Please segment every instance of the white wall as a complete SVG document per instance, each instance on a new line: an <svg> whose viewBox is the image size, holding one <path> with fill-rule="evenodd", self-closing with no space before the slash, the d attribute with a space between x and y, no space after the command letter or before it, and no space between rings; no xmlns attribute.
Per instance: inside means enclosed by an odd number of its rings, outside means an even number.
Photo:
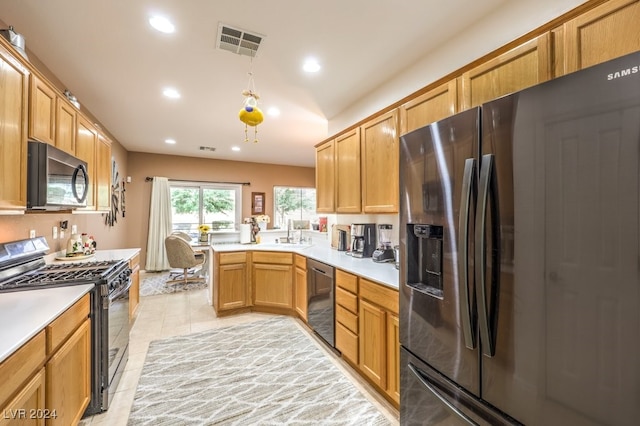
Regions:
<svg viewBox="0 0 640 426"><path fill-rule="evenodd" d="M437 49L427 53L422 60L364 98L359 100L347 109L329 120L329 135L333 135L367 117L377 112L471 62L503 46L513 40L549 22L585 2L587 0L509 0L506 7L500 8L494 13L484 18Z"/></svg>

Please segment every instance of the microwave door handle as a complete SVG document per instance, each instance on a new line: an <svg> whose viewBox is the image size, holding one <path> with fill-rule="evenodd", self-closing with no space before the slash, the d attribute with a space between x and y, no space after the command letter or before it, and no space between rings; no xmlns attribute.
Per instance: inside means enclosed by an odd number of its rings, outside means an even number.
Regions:
<svg viewBox="0 0 640 426"><path fill-rule="evenodd" d="M469 288L469 228L470 208L472 204L473 189L475 185L476 163L475 159L470 158L465 160L459 218L458 247L458 256L457 254L459 283L458 300L459 307L465 344L468 349L474 349L476 346L476 338L471 321L471 312L472 302Z"/></svg>
<svg viewBox="0 0 640 426"><path fill-rule="evenodd" d="M88 188L89 184L87 170L83 164L79 164L75 169L72 177L72 189L74 196L78 202L83 202L86 198L88 192ZM77 180L79 176L84 180L83 192L80 196L77 192Z"/></svg>

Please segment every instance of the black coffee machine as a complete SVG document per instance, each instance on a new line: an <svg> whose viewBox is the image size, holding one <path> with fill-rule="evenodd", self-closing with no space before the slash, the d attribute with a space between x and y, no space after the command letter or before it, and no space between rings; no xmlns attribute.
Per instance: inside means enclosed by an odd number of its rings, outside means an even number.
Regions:
<svg viewBox="0 0 640 426"><path fill-rule="evenodd" d="M370 258L375 250L376 248L376 233L375 224L351 224L351 248L350 255L354 257L363 258Z"/></svg>

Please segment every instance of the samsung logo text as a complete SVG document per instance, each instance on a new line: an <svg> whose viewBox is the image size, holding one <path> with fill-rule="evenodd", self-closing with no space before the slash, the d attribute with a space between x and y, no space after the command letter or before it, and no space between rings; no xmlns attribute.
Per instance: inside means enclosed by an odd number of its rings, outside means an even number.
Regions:
<svg viewBox="0 0 640 426"><path fill-rule="evenodd" d="M625 77L640 72L640 67L638 66L634 66L629 68L614 72L615 73L609 73L607 76L607 80L613 80L619 78Z"/></svg>

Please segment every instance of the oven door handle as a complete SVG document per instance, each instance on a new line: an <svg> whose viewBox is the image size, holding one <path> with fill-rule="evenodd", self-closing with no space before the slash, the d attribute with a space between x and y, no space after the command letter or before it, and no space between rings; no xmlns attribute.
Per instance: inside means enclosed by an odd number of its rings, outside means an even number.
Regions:
<svg viewBox="0 0 640 426"><path fill-rule="evenodd" d="M123 295L128 294L128 292L132 284L131 279L127 279L127 285L113 294L111 294L107 297L109 297L109 301L112 302L122 297Z"/></svg>

